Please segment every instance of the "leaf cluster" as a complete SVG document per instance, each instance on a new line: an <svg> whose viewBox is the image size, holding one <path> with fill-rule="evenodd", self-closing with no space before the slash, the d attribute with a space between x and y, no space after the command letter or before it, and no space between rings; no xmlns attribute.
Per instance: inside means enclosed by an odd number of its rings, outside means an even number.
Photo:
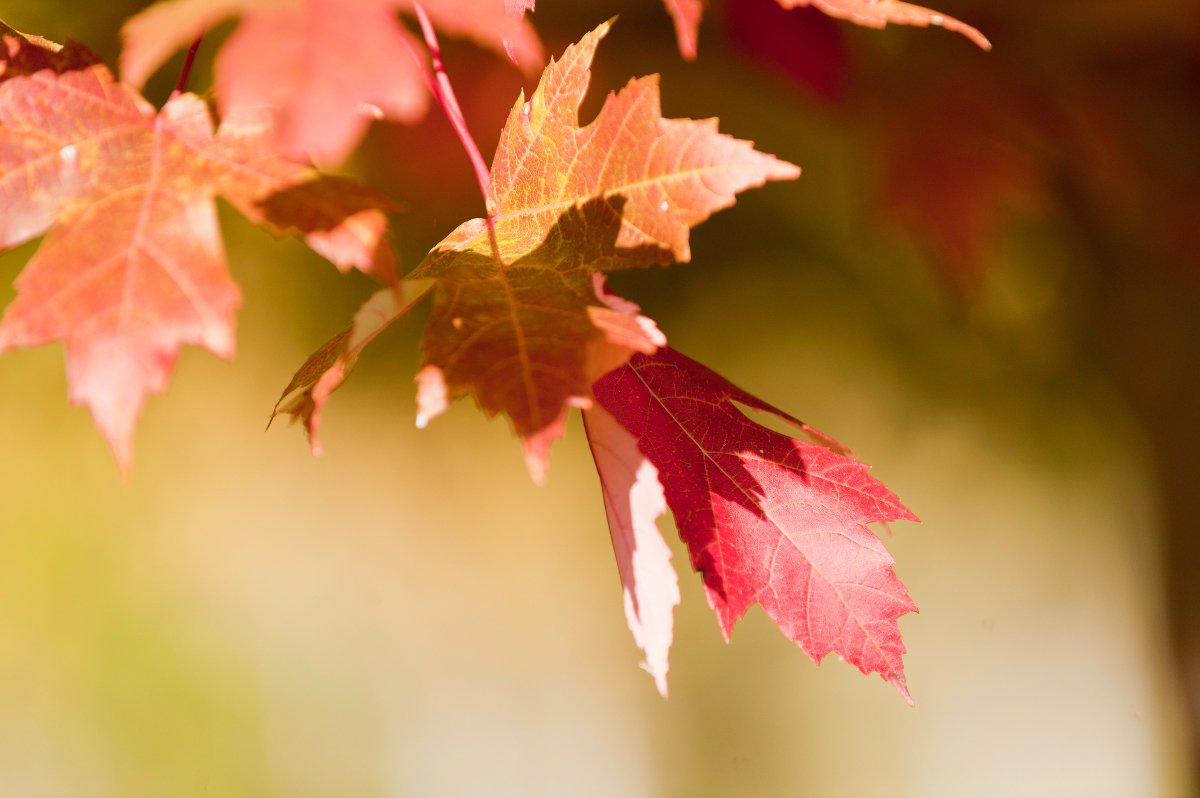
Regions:
<svg viewBox="0 0 1200 798"><path fill-rule="evenodd" d="M841 446L670 348L659 326L605 286L605 273L688 262L690 230L752 186L799 177L800 169L719 131L717 121L663 118L657 76L636 79L608 97L593 122L578 122L594 55L611 23L604 23L546 65L534 94L515 100L489 170L471 139L443 67L434 31L469 37L533 72L544 64L542 46L525 17L533 0L165 0L128 22L120 81L82 44L59 45L0 26L0 247L45 236L0 324L0 351L64 341L71 402L87 405L124 471L129 469L135 423L148 394L164 391L181 344L201 346L226 359L233 355L239 291L227 271L213 200L221 195L249 219L281 235L297 235L342 271L357 267L382 283L345 330L325 344L297 371L274 410L303 421L316 455L322 409L374 337L430 294L433 310L421 342L417 424L424 427L458 397L471 395L486 415L505 415L521 439L533 481L545 482L549 452L574 407L584 413L624 589L628 624L664 697L678 580L654 521L670 507L726 637L756 601L816 662L832 651L864 672L879 672L907 699L897 618L915 608L869 522L916 518ZM385 234L392 200L344 178L322 175L312 164L337 165L352 151L372 118L415 121L433 100L447 113L475 166L488 214L461 224L401 279ZM207 102L180 89L158 110L137 89L174 51L232 15L241 19L215 64L216 124ZM990 46L976 30L935 12L891 0L811 0L825 13L877 28L891 22L941 25ZM700 0L666 0L684 57L695 58ZM744 416L734 402L774 414L797 428L797 438L770 431ZM425 42L418 40L397 14L416 17Z"/></svg>

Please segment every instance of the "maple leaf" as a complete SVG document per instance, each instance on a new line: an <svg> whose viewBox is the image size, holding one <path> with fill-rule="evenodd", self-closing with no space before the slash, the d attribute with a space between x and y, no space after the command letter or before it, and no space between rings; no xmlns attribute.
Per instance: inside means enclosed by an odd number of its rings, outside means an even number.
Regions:
<svg viewBox="0 0 1200 798"><path fill-rule="evenodd" d="M134 424L147 393L163 391L182 342L203 346L225 359L234 352L234 312L241 297L225 266L214 201L219 193L252 219L275 228L298 232L344 268L354 265L389 276L391 260L380 240L386 197L348 190L342 179L327 179L276 154L270 115L248 111L226 117L215 135L206 103L192 94L176 95L158 112L130 87L115 82L104 65L57 74L48 69L0 82L0 246L8 248L48 232L44 242L15 282L19 291L0 324L0 351L64 340L71 402L87 405L123 470L128 470ZM280 191L289 191L281 201L259 203Z"/></svg>
<svg viewBox="0 0 1200 798"><path fill-rule="evenodd" d="M890 23L927 27L932 24L965 35L984 50L991 50L991 43L974 27L932 10L897 0L777 0L780 6L787 9L811 5L832 17L848 20L862 26L881 29ZM701 0L663 0L674 21L680 50L685 59L694 60L702 9Z"/></svg>
<svg viewBox="0 0 1200 798"><path fill-rule="evenodd" d="M706 595L727 641L735 624L753 604L759 602L788 638L794 641L817 663L831 651L866 673L879 672L911 703L904 680L898 617L916 609L891 567L894 561L866 523L917 518L837 442L745 392L702 365L664 346L653 355L635 354L627 364L599 379L592 389L597 403L637 440L639 450L655 468L694 568L703 574ZM734 403L773 415L797 428L808 440L793 439L754 423Z"/></svg>
<svg viewBox="0 0 1200 798"><path fill-rule="evenodd" d="M718 133L716 120L674 120L661 117L657 75L633 81L609 97L596 119L584 128L578 125L578 109L588 86L592 58L610 23L604 23L549 64L528 103L522 93L510 113L493 162L486 199L489 218L467 221L434 248L409 278L436 280L433 310L422 340L423 360L419 384L419 421L423 426L454 398L473 393L486 415L507 414L525 443L526 463L535 482L543 482L549 446L562 432L568 408L590 406L590 385L600 374L621 364L633 351L652 353L666 338L632 305L605 292L600 272L690 260L689 228L734 202L734 194L772 179L795 179L798 167L754 150L752 144ZM288 404L304 419L319 411L324 397L314 393L312 403ZM319 351L309 362L324 362Z"/></svg>
<svg viewBox="0 0 1200 798"><path fill-rule="evenodd" d="M371 120L382 116L409 123L419 120L427 110L429 95L416 56L424 50L406 31L395 14L412 11L413 0L164 0L131 18L123 28L124 48L121 59L122 79L138 88L173 53L203 31L229 17L240 14L241 22L219 53L214 66L216 95L222 114L244 107L271 106L281 110L281 147L295 159L333 165L341 162L352 151ZM509 56L526 70L539 68L543 62L541 44L531 27L523 22L524 9L533 8L533 0L427 0L423 4L434 24L451 35L466 37Z"/></svg>
<svg viewBox="0 0 1200 798"><path fill-rule="evenodd" d="M423 366L441 370L450 398L473 393L486 414L507 413L517 433L526 439L531 472L536 473L534 449L543 449L569 404L585 405L595 373L589 367L589 347L611 334L610 322L626 328L627 316L609 306L591 273L690 260L689 228L734 202L734 194L772 179L794 179L800 172L795 166L754 150L752 144L718 133L716 120L665 119L661 116L657 75L631 81L619 92L610 94L596 119L584 128L578 125L578 108L587 89L594 50L610 27L605 22L548 66L528 103L521 94L510 113L493 162L487 196L488 218L464 223L433 250L410 276L437 279L433 311L422 340ZM657 346L647 339L633 349L651 353Z"/></svg>

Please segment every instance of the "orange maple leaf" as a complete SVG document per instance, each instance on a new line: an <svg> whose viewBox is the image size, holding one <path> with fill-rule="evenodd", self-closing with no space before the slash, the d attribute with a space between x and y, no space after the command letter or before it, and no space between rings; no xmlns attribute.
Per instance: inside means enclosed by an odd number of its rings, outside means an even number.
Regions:
<svg viewBox="0 0 1200 798"><path fill-rule="evenodd" d="M717 120L674 120L661 117L657 75L631 81L622 91L610 94L596 119L584 128L578 125L578 108L586 92L594 50L610 28L607 22L567 49L560 60L548 66L528 103L522 95L512 109L493 162L487 201L490 218L468 221L436 247L410 276L437 279L433 312L423 338L423 365L442 371L450 397L473 393L486 414L507 413L519 435L528 439L553 427L569 404L586 402L596 375L589 366L589 345L606 337L604 329L619 313L601 299L591 273L690 260L689 228L734 202L734 194L769 180L797 178L799 168L753 149L750 143L717 133ZM648 340L635 348L650 353L657 347Z"/></svg>
<svg viewBox="0 0 1200 798"><path fill-rule="evenodd" d="M105 65L57 74L50 68L0 82L0 247L7 248L47 233L46 238L17 280L18 294L0 324L0 352L62 340L66 343L69 388L72 402L87 405L125 472L129 466L134 424L148 392L163 392L181 343L203 346L225 359L234 352L234 313L241 296L226 269L213 196L222 195L252 219L280 230L294 230L343 268L354 266L391 278L390 250L380 243L387 199L337 178L327 179L276 154L270 116L261 112L229 115L215 133L206 103L192 94L175 95L159 113L130 87L114 82Z"/></svg>
<svg viewBox="0 0 1200 798"><path fill-rule="evenodd" d="M578 125L578 109L586 91L595 49L610 27L605 22L547 67L534 94L526 101L523 92L512 109L493 162L487 196L488 218L466 222L435 247L409 278L436 280L433 312L423 337L422 392L427 407L445 407L446 400L472 393L488 416L505 413L526 442L527 463L536 482L543 478L549 443L560 435L567 408L590 404L590 384L604 371L619 366L634 350L650 354L666 340L632 305L605 293L600 272L690 260L689 229L733 202L736 193L772 180L797 178L798 167L753 149L752 144L718 133L716 120L674 120L661 117L657 75L631 81L622 91L610 95L595 121L584 127Z"/></svg>

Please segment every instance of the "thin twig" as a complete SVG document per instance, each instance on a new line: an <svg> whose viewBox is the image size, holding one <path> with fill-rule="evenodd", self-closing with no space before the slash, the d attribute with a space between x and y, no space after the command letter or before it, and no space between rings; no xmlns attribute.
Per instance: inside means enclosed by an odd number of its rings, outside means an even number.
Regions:
<svg viewBox="0 0 1200 798"><path fill-rule="evenodd" d="M197 52L199 48L205 32L203 27L200 33L193 42L187 54L184 66L175 88L171 96L173 98L181 94L185 91L187 85Z"/></svg>
<svg viewBox="0 0 1200 798"><path fill-rule="evenodd" d="M516 304L506 276L497 238L495 218L497 211L489 195L490 185L490 173L482 156L468 129L445 70L440 50L432 24L420 3L414 0L413 6L429 49L434 69L434 75L430 75L424 60L413 44L409 46L430 90L447 116L465 148L474 168L479 186L485 202L486 214L485 220L498 278L508 295L518 347L527 371L526 346L522 329L516 317ZM529 376L526 372L526 383L529 384Z"/></svg>
<svg viewBox="0 0 1200 798"><path fill-rule="evenodd" d="M441 104L440 92L436 80L426 64L422 50L406 29L403 29L403 41L410 53L420 72L431 95Z"/></svg>
<svg viewBox="0 0 1200 798"><path fill-rule="evenodd" d="M445 69L434 29L425 11L419 2L414 2L413 6L430 52L435 76L430 77L423 61L415 51L414 56L420 66L432 93L443 109L464 146L472 163L480 189L484 197L490 227L494 210L489 196L490 174L485 162L467 127Z"/></svg>

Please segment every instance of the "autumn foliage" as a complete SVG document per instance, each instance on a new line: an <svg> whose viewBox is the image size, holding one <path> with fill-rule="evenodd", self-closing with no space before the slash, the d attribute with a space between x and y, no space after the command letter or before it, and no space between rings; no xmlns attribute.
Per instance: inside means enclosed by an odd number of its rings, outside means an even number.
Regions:
<svg viewBox="0 0 1200 798"><path fill-rule="evenodd" d="M800 169L719 131L717 121L663 118L656 75L628 81L587 125L578 118L595 52L612 23L604 23L548 63L532 96L515 98L489 170L472 141L444 70L434 31L470 38L535 74L546 59L526 15L532 0L224 0L165 0L128 22L119 83L94 54L74 42L63 47L4 27L0 78L0 234L5 249L44 235L0 327L0 351L63 341L71 402L88 406L124 472L130 467L135 423L147 395L164 391L181 344L201 346L226 359L233 355L239 290L228 274L213 199L221 195L249 219L279 234L296 234L340 269L359 268L383 284L342 331L298 369L275 409L303 422L317 454L322 409L372 339L428 295L433 299L417 381L417 425L426 426L455 399L470 395L487 416L506 415L522 442L533 481L545 482L549 452L573 407L582 410L601 485L631 630L664 697L678 581L656 521L669 507L725 636L755 602L817 663L829 652L892 683L907 701L898 618L915 608L869 522L917 519L842 446L672 349L656 324L606 287L605 272L684 263L691 258L689 231L749 188L798 177ZM320 174L312 165L335 166L345 159L375 117L411 122L424 113L432 98L449 116L475 168L488 215L462 223L405 276L397 276L385 229L393 201L350 180ZM214 104L178 89L160 110L151 106L137 90L168 57L218 22L235 15L241 21L216 58ZM866 25L940 25L990 47L976 29L929 10L891 0L811 0L824 13ZM666 0L684 57L695 58L702 5L696 0ZM795 438L768 430L740 408L770 413L796 429Z"/></svg>

